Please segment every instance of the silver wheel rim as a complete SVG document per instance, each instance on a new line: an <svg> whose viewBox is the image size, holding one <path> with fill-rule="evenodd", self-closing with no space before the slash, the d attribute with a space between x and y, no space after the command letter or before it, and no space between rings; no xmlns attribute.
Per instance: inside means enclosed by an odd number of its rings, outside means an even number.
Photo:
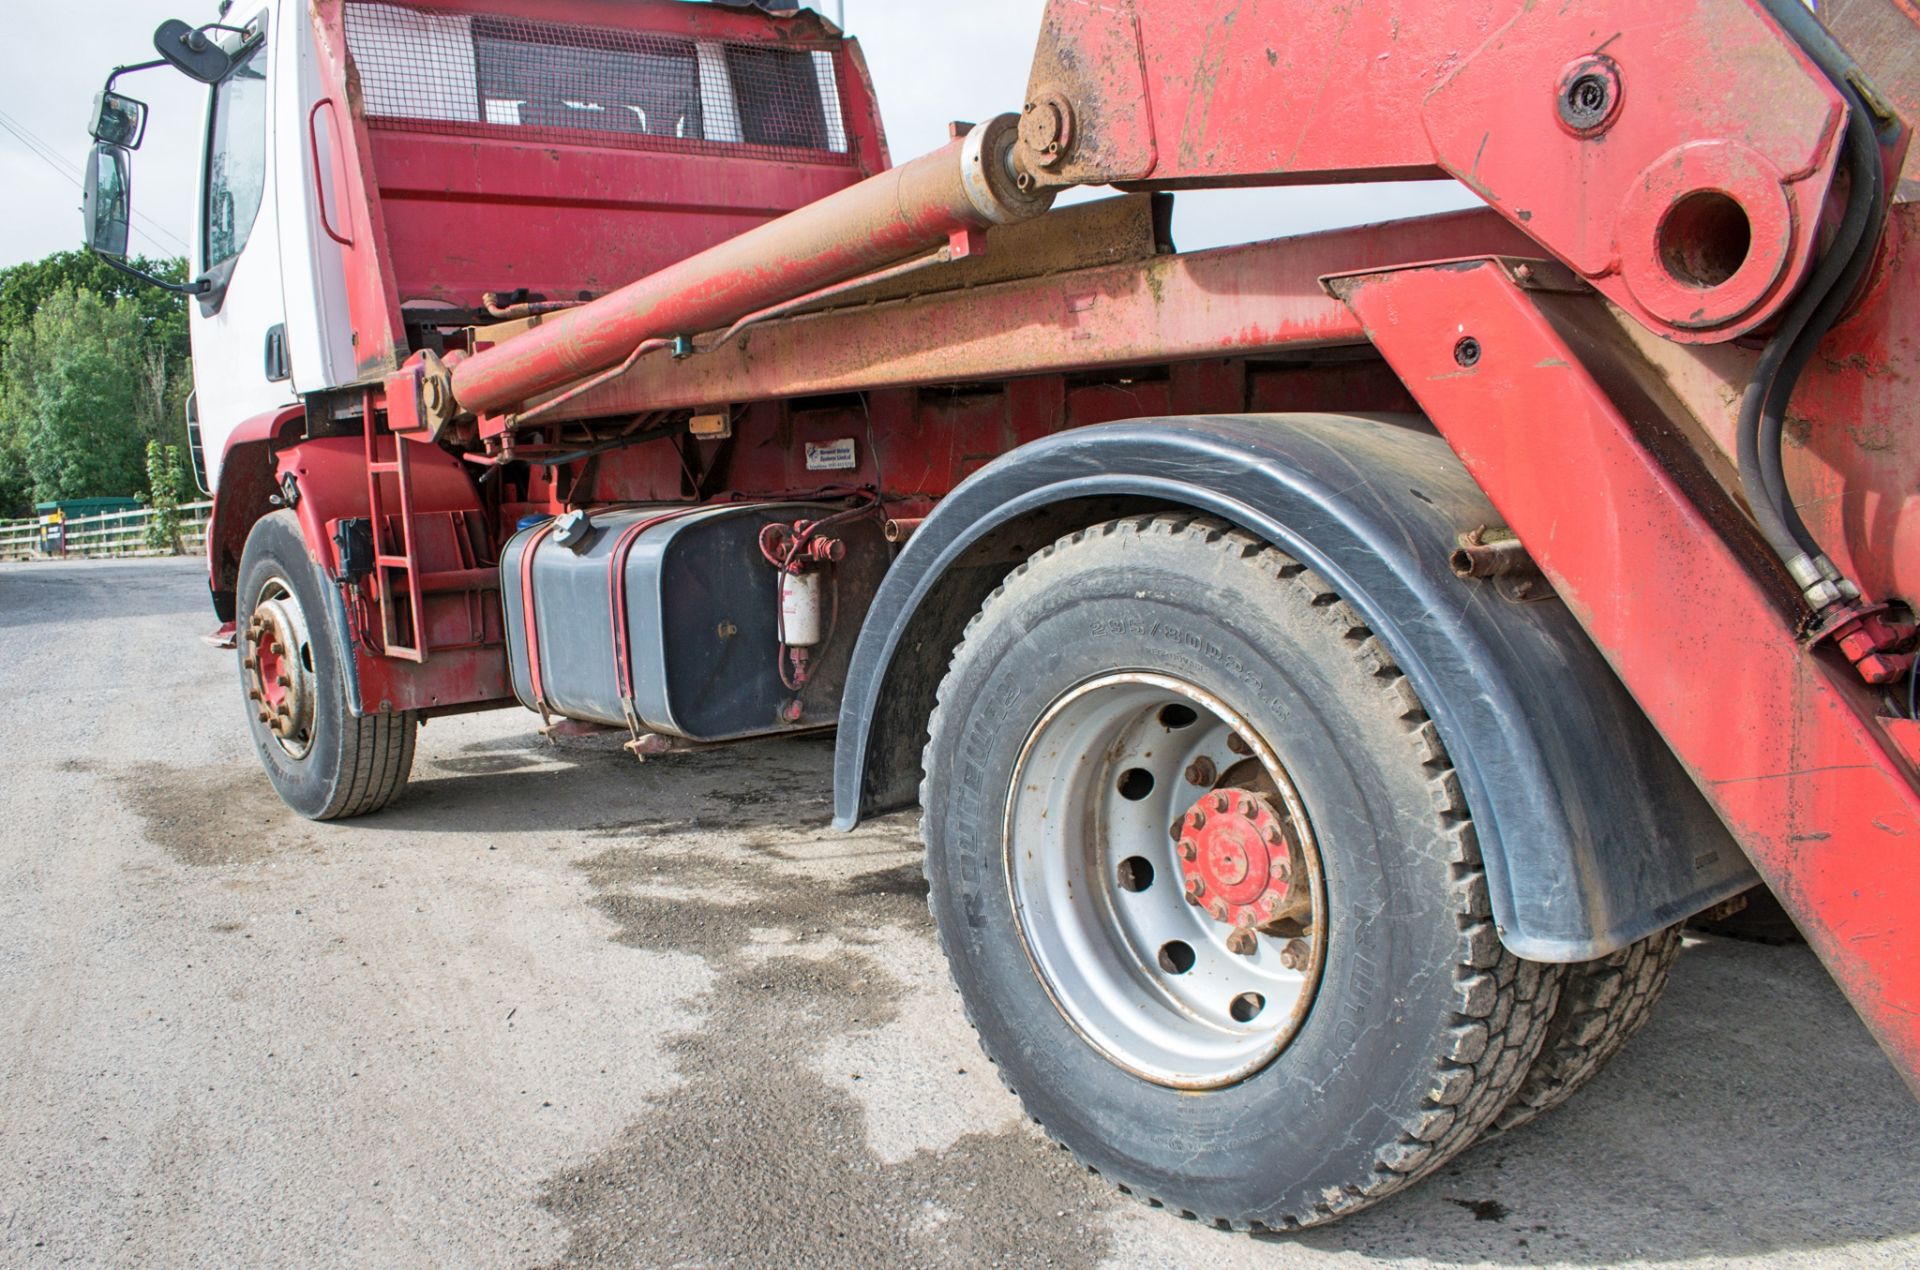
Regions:
<svg viewBox="0 0 1920 1270"><path fill-rule="evenodd" d="M1052 704L1029 735L1017 762L1005 817L1005 869L1027 957L1062 1015L1096 1051L1135 1075L1174 1088L1205 1089L1233 1084L1264 1068L1293 1040L1310 1009L1325 952L1328 926L1320 862L1303 802L1273 749L1228 704L1194 685L1160 674L1124 671L1080 685ZM1305 870L1294 894L1297 915L1249 939L1190 900L1178 841L1190 806L1253 788L1280 818Z"/></svg>
<svg viewBox="0 0 1920 1270"><path fill-rule="evenodd" d="M240 641L242 668L250 706L277 746L294 760L304 759L313 747L317 686L309 628L297 596L283 579L273 576L262 587Z"/></svg>

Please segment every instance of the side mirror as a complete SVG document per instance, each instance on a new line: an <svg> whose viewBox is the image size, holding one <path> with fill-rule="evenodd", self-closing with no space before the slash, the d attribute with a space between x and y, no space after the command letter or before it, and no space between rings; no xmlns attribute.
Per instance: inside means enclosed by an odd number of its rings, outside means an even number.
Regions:
<svg viewBox="0 0 1920 1270"><path fill-rule="evenodd" d="M83 207L87 244L91 250L112 260L124 261L127 253L130 217L130 153L126 148L103 141L96 141L87 169L84 188Z"/></svg>
<svg viewBox="0 0 1920 1270"><path fill-rule="evenodd" d="M155 49L163 59L190 77L208 84L218 83L232 69L233 59L203 32L178 19L170 19L159 26L154 37Z"/></svg>
<svg viewBox="0 0 1920 1270"><path fill-rule="evenodd" d="M131 150L138 149L143 138L148 108L141 102L108 89L95 96L89 133L96 141Z"/></svg>

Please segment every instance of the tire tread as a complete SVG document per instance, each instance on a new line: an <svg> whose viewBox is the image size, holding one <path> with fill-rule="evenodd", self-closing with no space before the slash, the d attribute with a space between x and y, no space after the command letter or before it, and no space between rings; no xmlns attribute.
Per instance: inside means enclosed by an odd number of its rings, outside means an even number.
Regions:
<svg viewBox="0 0 1920 1270"><path fill-rule="evenodd" d="M1113 1178L1121 1193L1215 1227L1243 1231L1290 1230L1322 1224L1371 1205L1418 1180L1470 1145L1511 1101L1542 1045L1559 996L1560 967L1522 961L1499 944L1469 809L1439 734L1403 672L1353 608L1318 574L1262 539L1211 517L1164 511L1110 521L1065 535L1014 568L971 618L949 661L949 672L960 662L982 621L1041 563L1100 538L1131 535L1185 538L1221 550L1298 589L1373 678L1408 737L1410 757L1428 773L1433 809L1451 848L1454 906L1460 934L1454 965L1454 1022L1434 1056L1430 1087L1419 1103L1402 1112L1398 1137L1377 1150L1370 1175L1324 1194L1312 1207L1261 1223L1188 1210ZM949 710L950 672L938 689L928 736L939 737ZM1011 1093L1025 1101L989 1047L963 995L963 1005L984 1052ZM924 813L931 792L925 756L919 797ZM953 955L936 910L935 931L943 956ZM1058 1145L1071 1151L1037 1115L1031 1118ZM1076 1155L1096 1176L1101 1171Z"/></svg>

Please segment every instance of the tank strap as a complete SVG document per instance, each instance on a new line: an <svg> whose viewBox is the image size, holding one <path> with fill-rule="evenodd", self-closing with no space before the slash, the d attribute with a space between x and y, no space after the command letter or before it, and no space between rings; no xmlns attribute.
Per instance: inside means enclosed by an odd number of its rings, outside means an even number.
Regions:
<svg viewBox="0 0 1920 1270"><path fill-rule="evenodd" d="M656 527L706 509L698 505L676 509L639 520L624 529L610 551L608 565L608 596L617 689L624 715L636 744L644 732L637 710L631 649L628 634L627 607L627 565L632 551L641 537Z"/></svg>
<svg viewBox="0 0 1920 1270"><path fill-rule="evenodd" d="M528 538L520 564L520 598L528 652L529 685L535 707L541 715L544 726L551 726L551 716L544 694L537 617L533 588L533 564L537 549L553 531L556 521L550 520Z"/></svg>

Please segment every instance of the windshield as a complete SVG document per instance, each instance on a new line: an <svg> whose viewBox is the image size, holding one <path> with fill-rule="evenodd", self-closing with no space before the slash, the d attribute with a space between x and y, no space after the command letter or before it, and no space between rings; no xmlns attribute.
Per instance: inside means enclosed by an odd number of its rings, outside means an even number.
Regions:
<svg viewBox="0 0 1920 1270"><path fill-rule="evenodd" d="M237 256L244 247L262 202L267 176L266 116L267 112L266 44L257 44L215 88L208 149L203 236L203 267L210 270Z"/></svg>

